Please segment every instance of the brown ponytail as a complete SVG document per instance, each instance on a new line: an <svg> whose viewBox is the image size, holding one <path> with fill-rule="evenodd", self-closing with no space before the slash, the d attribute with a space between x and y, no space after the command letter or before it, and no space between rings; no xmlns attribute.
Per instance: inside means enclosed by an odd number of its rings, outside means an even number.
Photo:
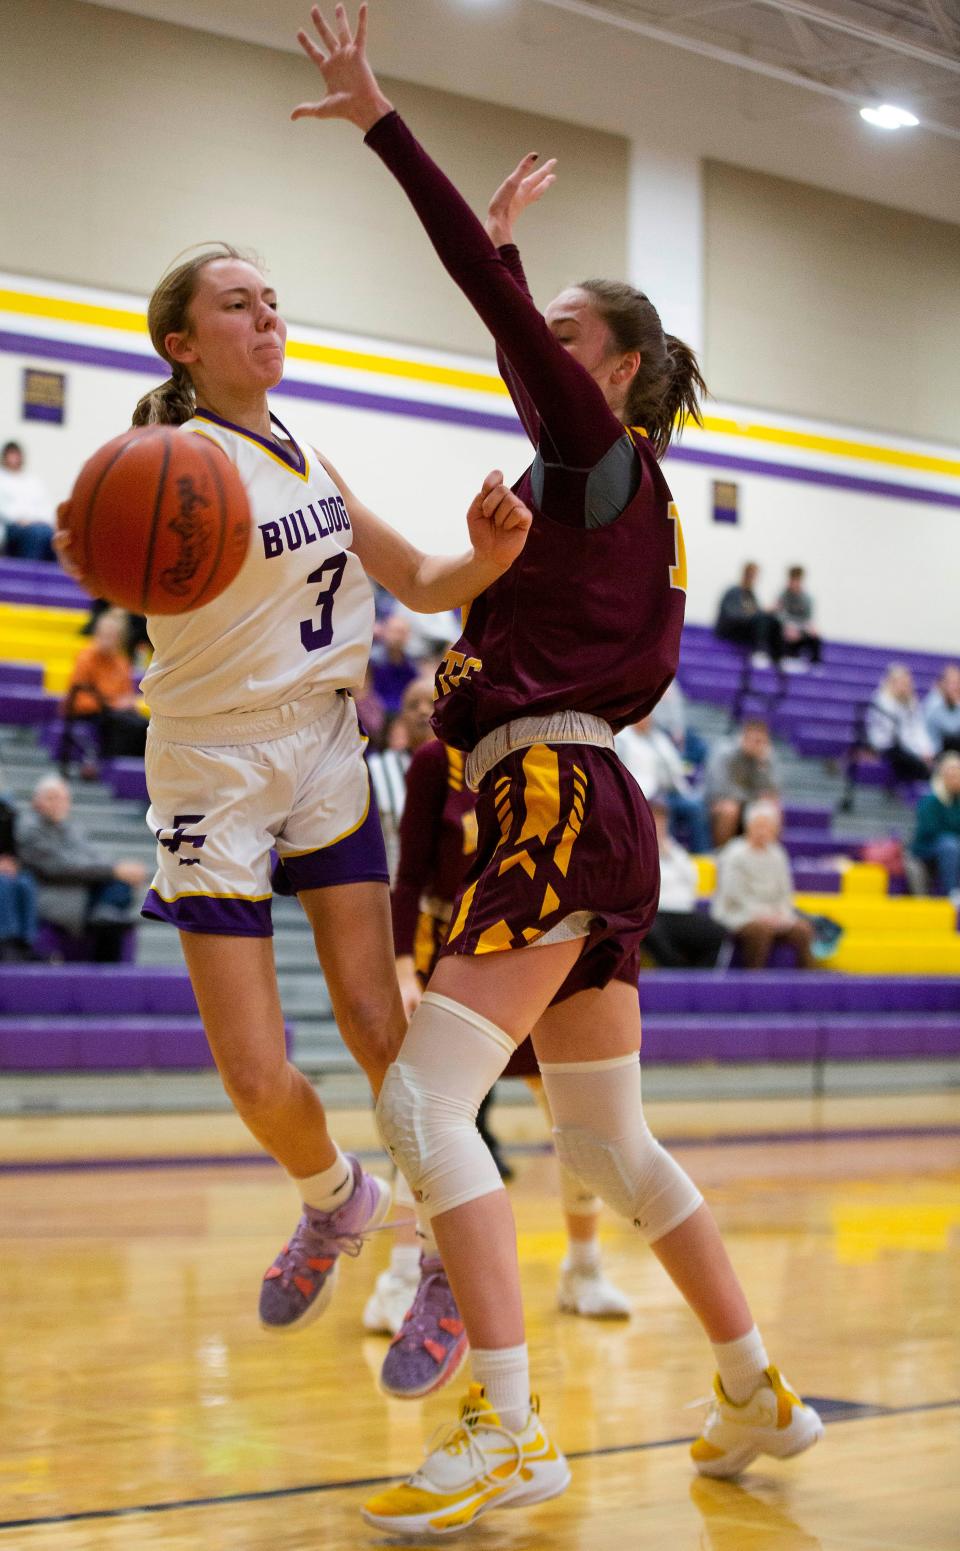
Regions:
<svg viewBox="0 0 960 1551"><path fill-rule="evenodd" d="M234 259L257 263L254 257L226 243L216 243L178 264L163 276L152 294L148 307L147 320L151 341L157 353L170 364L173 373L166 381L143 396L137 404L132 417L134 427L156 424L179 425L193 417L196 405L194 389L187 368L172 361L166 350L166 339L169 334L184 331L189 327L189 308L196 291L198 278L203 268L211 262L223 259Z"/></svg>
<svg viewBox="0 0 960 1551"><path fill-rule="evenodd" d="M688 418L702 425L701 400L708 392L693 350L681 340L664 333L659 315L645 294L624 283L593 279L580 283L611 331L617 350L640 352L640 366L630 385L624 412L627 425L644 427L657 458L663 458L675 433L679 434Z"/></svg>

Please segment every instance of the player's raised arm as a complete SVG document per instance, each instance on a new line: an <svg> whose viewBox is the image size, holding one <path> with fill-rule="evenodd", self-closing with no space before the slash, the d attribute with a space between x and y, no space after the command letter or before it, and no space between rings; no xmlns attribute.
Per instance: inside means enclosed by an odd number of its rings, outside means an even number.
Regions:
<svg viewBox="0 0 960 1551"><path fill-rule="evenodd" d="M467 297L511 363L565 464L592 467L624 432L589 373L560 344L524 289L520 288L491 239L455 187L421 147L379 87L366 55L367 7L360 6L356 34L351 31L343 5L337 5L333 28L316 6L311 13L316 37L301 29L297 39L322 76L327 94L317 102L299 104L291 117L341 118L355 124L404 188L445 268Z"/></svg>
<svg viewBox="0 0 960 1551"><path fill-rule="evenodd" d="M503 475L498 469L488 474L465 515L472 548L460 556L426 555L368 508L355 495L327 459L320 459L343 496L353 527L353 549L368 575L417 613L443 612L469 603L508 570L523 549L533 517L521 499L503 483Z"/></svg>

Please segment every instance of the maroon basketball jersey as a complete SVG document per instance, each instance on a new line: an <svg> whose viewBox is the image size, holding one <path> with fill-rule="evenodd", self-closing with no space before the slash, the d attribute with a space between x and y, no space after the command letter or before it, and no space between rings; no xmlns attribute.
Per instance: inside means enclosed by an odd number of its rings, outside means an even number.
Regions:
<svg viewBox="0 0 960 1551"><path fill-rule="evenodd" d="M635 496L616 522L597 528L577 528L556 523L536 509L529 469L513 487L535 513L525 548L513 566L471 604L461 636L438 669L434 726L444 742L468 751L492 728L524 715L576 710L602 717L616 730L649 714L667 688L677 669L685 603L686 565L682 532L671 494L654 455L638 437L635 454L642 464L642 480Z"/></svg>

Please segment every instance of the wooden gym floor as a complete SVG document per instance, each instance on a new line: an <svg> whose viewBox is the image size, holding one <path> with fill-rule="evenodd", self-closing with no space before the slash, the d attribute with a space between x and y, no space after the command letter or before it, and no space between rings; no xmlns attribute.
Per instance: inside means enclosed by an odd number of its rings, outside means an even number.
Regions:
<svg viewBox="0 0 960 1551"><path fill-rule="evenodd" d="M635 1302L631 1322L598 1324L556 1313L553 1296L563 1242L540 1119L531 1107L501 1109L497 1127L518 1145L512 1194L519 1225L534 1380L550 1427L573 1461L573 1485L563 1497L534 1510L490 1514L461 1539L490 1551L535 1547L580 1551L953 1551L960 1546L960 1095L650 1105L651 1122L709 1194L748 1287L772 1357L822 1410L828 1426L822 1446L796 1462L762 1462L738 1485L698 1480L686 1453L702 1412L688 1407L711 1383L708 1349L648 1250L615 1219L604 1217L605 1264ZM353 1551L383 1544L357 1513L373 1482L410 1471L462 1385L421 1405L387 1401L374 1386L385 1343L360 1331L362 1303L389 1251L384 1235L346 1265L335 1304L321 1322L297 1336L269 1339L255 1320L258 1280L296 1217L289 1186L230 1116L0 1119L0 1551L135 1551L159 1546L174 1551ZM344 1111L336 1128L345 1144L374 1148L369 1116Z"/></svg>

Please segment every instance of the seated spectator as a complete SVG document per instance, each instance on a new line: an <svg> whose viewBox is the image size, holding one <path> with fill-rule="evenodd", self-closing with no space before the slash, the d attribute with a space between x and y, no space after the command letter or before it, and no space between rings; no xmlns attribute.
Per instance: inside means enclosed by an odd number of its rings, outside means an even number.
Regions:
<svg viewBox="0 0 960 1551"><path fill-rule="evenodd" d="M786 585L777 600L775 611L783 630L783 652L785 658L793 660L805 656L814 664L821 660L821 642L819 634L813 624L814 601L804 587L805 573L803 566L795 565L788 568Z"/></svg>
<svg viewBox="0 0 960 1551"><path fill-rule="evenodd" d="M86 835L77 820L71 818L72 795L62 778L50 774L39 781L33 793L32 812L21 816L16 823L17 850L22 863L30 868L39 883L38 906L40 918L57 926L74 938L90 938L94 962L116 962L120 959L124 933L134 920L133 890L145 884L147 873L143 864L135 860L108 861Z"/></svg>
<svg viewBox="0 0 960 1551"><path fill-rule="evenodd" d="M885 757L894 775L901 780L923 780L929 777L933 765L934 747L919 700L916 695L910 668L894 663L887 671L868 707L866 719L866 737L870 748Z"/></svg>
<svg viewBox="0 0 960 1551"><path fill-rule="evenodd" d="M15 804L5 795L0 797L0 962L14 962L33 959L38 921L35 883L29 873L23 870L17 857L14 831L16 814ZM6 785L0 776L0 789Z"/></svg>
<svg viewBox="0 0 960 1551"><path fill-rule="evenodd" d="M143 756L148 726L145 717L135 709L137 701L130 661L123 648L127 617L122 610L111 609L99 616L93 628L92 644L78 653L71 676L64 705L64 716L71 719L97 722L101 752L105 758L121 755Z"/></svg>
<svg viewBox="0 0 960 1551"><path fill-rule="evenodd" d="M398 713L404 692L408 684L420 676L420 670L407 652L410 635L410 623L398 610L391 615L379 626L379 638L372 650L370 664L373 687L388 713Z"/></svg>
<svg viewBox="0 0 960 1551"><path fill-rule="evenodd" d="M710 813L716 847L724 846L739 830L745 805L759 799L779 799L782 779L773 753L767 724L760 719L748 719L735 738L724 740L715 746L706 768L704 797Z"/></svg>
<svg viewBox="0 0 960 1551"><path fill-rule="evenodd" d="M678 682L674 678L652 713L654 726L668 734L686 764L699 769L704 763L709 752L707 743L698 731L689 724L686 698Z"/></svg>
<svg viewBox="0 0 960 1551"><path fill-rule="evenodd" d="M0 453L0 523L5 527L5 553L12 557L35 560L54 560L52 539L54 530L52 501L41 480L25 470L23 449L16 441L8 441Z"/></svg>
<svg viewBox="0 0 960 1551"><path fill-rule="evenodd" d="M367 763L373 792L379 812L391 878L395 875L399 844L399 828L404 806L407 770L414 753L422 746L434 738L431 722L434 700L432 679L419 678L408 685L404 693L400 712L389 724L386 734L386 745L382 752L368 752Z"/></svg>
<svg viewBox="0 0 960 1551"><path fill-rule="evenodd" d="M662 799L655 797L650 803L657 830L661 876L660 899L657 916L643 944L657 965L666 968L714 968L725 941L725 932L718 922L696 909L698 879L696 866L689 854L670 837L668 825L668 809Z"/></svg>
<svg viewBox="0 0 960 1551"><path fill-rule="evenodd" d="M936 684L932 686L924 702L924 713L926 724L935 752L939 754L949 750L960 752L960 666L953 664L946 666Z"/></svg>
<svg viewBox="0 0 960 1551"><path fill-rule="evenodd" d="M83 636L93 636L98 619L107 611L114 611L123 619L122 648L133 663L144 666L148 663L152 654L152 647L146 625L146 616L115 608L107 599L97 599L92 602L89 615L81 631Z"/></svg>
<svg viewBox="0 0 960 1551"><path fill-rule="evenodd" d="M757 666L767 665L770 660L778 664L783 654L784 641L782 623L776 614L762 611L755 590L760 568L754 563L747 563L743 569L740 583L729 587L722 596L714 633L720 638L751 649Z"/></svg>
<svg viewBox="0 0 960 1551"><path fill-rule="evenodd" d="M960 905L960 753L949 751L941 757L931 783L931 791L920 798L916 812L916 825L911 847L912 853L934 870L941 892Z"/></svg>
<svg viewBox="0 0 960 1551"><path fill-rule="evenodd" d="M771 801L757 801L745 811L745 835L731 840L718 855L718 881L711 912L716 920L737 938L745 969L764 968L777 941L785 941L795 948L801 969L816 966L812 948L815 927L797 913L793 905L793 883L789 857L778 839L781 820L779 807Z"/></svg>
<svg viewBox="0 0 960 1551"><path fill-rule="evenodd" d="M654 725L651 715L617 733L614 746L623 763L633 776L648 802L658 797L667 803L671 832L686 840L694 853L703 854L711 849L710 825L704 802L692 793L686 778L682 759L670 737Z"/></svg>

